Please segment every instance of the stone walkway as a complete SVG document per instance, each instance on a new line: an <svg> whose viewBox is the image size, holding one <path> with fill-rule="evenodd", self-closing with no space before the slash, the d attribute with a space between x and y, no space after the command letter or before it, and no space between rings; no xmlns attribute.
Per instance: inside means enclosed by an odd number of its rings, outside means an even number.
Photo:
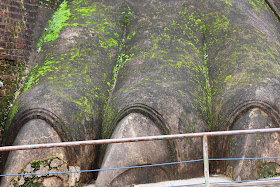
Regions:
<svg viewBox="0 0 280 187"><path fill-rule="evenodd" d="M167 181L156 183L145 184L133 185L133 187L162 187L177 186L181 186L185 185L188 186L203 187L206 185L194 185L196 184L200 184L205 182L203 177L199 178L196 178L184 180L168 181ZM271 187L280 186L280 180L274 180L276 181L271 180L273 181L265 181L253 182L233 183L227 183L213 184L209 186L214 187L233 187L238 186L247 187L255 187L260 186ZM232 181L230 178L223 175L212 175L214 176L210 176L210 183L223 182L228 182ZM95 185L94 184L90 184L85 186L83 187L95 187ZM269 178L272 179L280 179L280 177L275 177L273 178Z"/></svg>

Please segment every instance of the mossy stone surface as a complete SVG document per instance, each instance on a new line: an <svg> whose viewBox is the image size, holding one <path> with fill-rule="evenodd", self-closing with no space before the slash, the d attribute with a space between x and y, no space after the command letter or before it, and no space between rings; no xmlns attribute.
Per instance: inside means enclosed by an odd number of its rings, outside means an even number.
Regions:
<svg viewBox="0 0 280 187"><path fill-rule="evenodd" d="M279 91L280 30L279 21L264 1L258 0L239 1L235 0L202 0L192 1L178 0L140 1L130 0L102 1L75 0L62 2L38 44L38 61L16 106L11 113L9 122L6 127L6 133L13 134L6 139L8 145L12 143L17 133L26 120L38 117L48 121L65 141L101 138L110 138L120 121L131 113L139 113L152 120L163 134L187 133L241 128L238 119L247 120L251 117L245 113L256 108L265 113L270 114L268 118L278 125ZM200 158L202 154L202 140L195 139L170 142L169 151L171 160L190 160ZM194 177L202 174L202 163L186 167L173 168L174 178L185 176ZM221 138L215 140L213 151L215 157L219 153L236 152L235 147L243 151L249 148L236 147L234 139L230 144L224 144L225 140ZM83 154L82 148L72 148L77 155ZM104 146L99 156L102 161L105 150ZM201 172L193 173L193 169ZM76 157L71 162L77 162ZM250 173L249 178L254 174Z"/></svg>
<svg viewBox="0 0 280 187"><path fill-rule="evenodd" d="M107 82L111 82L113 74L113 68L117 57L118 43L115 34L121 35L121 31L117 26L115 18L106 5L97 2L75 1L70 2L64 1L49 22L51 26L43 35L40 44L36 64L22 93L17 100L15 105L11 111L10 116L5 128L5 145L11 145L22 126L28 121L32 119L43 119L55 129L63 141L68 141L89 140L98 138L103 111L109 95L109 87ZM79 164L82 169L89 169L90 164L82 162L82 157L93 162L95 157L94 153L95 147L91 147L86 153L84 147L75 147L67 149L69 156L69 164L74 165ZM56 15L63 14L66 18L58 22Z"/></svg>

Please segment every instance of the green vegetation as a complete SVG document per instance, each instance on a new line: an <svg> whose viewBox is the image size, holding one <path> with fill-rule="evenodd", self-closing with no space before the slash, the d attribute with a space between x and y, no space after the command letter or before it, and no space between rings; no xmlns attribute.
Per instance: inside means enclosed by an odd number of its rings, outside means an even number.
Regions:
<svg viewBox="0 0 280 187"><path fill-rule="evenodd" d="M31 71L27 80L22 91L23 92L24 92L31 88L34 81L34 77L36 76L36 72L38 68L38 63L36 63Z"/></svg>
<svg viewBox="0 0 280 187"><path fill-rule="evenodd" d="M24 87L24 92L43 82L46 85L51 84L52 86L48 88L62 103L66 103L78 109L69 115L75 124L71 128L65 127L70 138L74 138L79 135L82 127L86 123L93 123L91 120L100 119L103 108L103 104L107 102L109 94L107 90L113 86L103 87L104 83L111 83L113 73L112 68L115 64L117 55L111 54L112 50L119 50L120 37L121 35L116 28L116 23L113 23L107 8L103 4L84 0L76 0L68 4L65 0L49 22L48 28L38 44L39 48L38 53L43 45L45 50L40 53L45 56L43 64L36 64L30 74L29 78ZM65 45L70 45L69 50L61 52L59 46L61 41L57 39L62 30L69 30L76 35L71 42L65 41ZM124 64L126 56L122 54L119 61L121 66ZM103 71L101 76L92 72L100 72L106 68L110 70L109 72ZM97 128L99 124L95 124L94 128ZM92 134L85 134L85 136L92 136ZM60 15L63 19L57 20ZM51 49L59 50L59 52L53 51ZM83 86L79 86L82 82ZM98 76L100 79L96 80ZM64 40L62 36L61 40Z"/></svg>
<svg viewBox="0 0 280 187"><path fill-rule="evenodd" d="M52 171L59 171L60 167L62 167L63 164L67 164L67 162L57 157L52 157L50 158L45 160L33 161L23 168L19 174L23 174L34 173L43 167L47 168L49 173L52 169ZM51 175L35 176L37 175L31 176L25 175L27 176L18 177L14 177L11 181L11 182L14 186L15 187L40 187L44 184L42 183L44 179L50 176ZM51 166L52 161L55 160L55 159L60 161L58 165L54 167ZM26 169L29 165L31 167L31 171L26 171ZM19 181L23 179L24 181Z"/></svg>
<svg viewBox="0 0 280 187"><path fill-rule="evenodd" d="M131 55L125 54L125 42L132 39L131 38L137 33L135 32L134 31L131 35L127 35L127 31L130 24L130 18L133 14L135 12L132 12L130 7L128 5L127 7L127 11L122 12L121 14L124 15L124 24L122 24L122 26L123 32L122 37L120 40L121 42L119 48L118 56L116 64L114 68L113 75L113 79L112 90L113 90L117 82L117 77L120 69L130 60L133 55L132 53ZM118 36L117 32L116 34L115 32L115 36ZM111 85L108 81L108 85L111 86Z"/></svg>
<svg viewBox="0 0 280 187"><path fill-rule="evenodd" d="M122 20L123 22L116 25L121 26L122 30L122 33L121 38L118 33L114 33L115 36L118 40L120 44L118 49L118 53L116 63L114 67L113 73L112 84L111 82L107 82L107 83L111 90L110 89L110 94L112 93L114 89L118 79L119 72L127 62L129 62L134 55L133 53L129 53L129 52L126 47L126 42L130 40L136 35L136 31L133 32L129 34L127 31L128 31L131 20L131 17L135 16L134 15L134 13L128 5L126 3L126 8L121 13L123 19ZM105 138L109 137L113 130L114 129L108 129L107 124L111 124L113 122L112 120L116 117L117 113L114 104L108 102L113 101L117 98L111 98L112 95L109 95L109 99L106 102L104 106L104 110L106 115L103 119L102 133L103 137L104 138ZM103 148L105 147L104 145Z"/></svg>
<svg viewBox="0 0 280 187"><path fill-rule="evenodd" d="M19 108L18 102L19 101L15 102L12 108L11 108L7 119L5 128L7 129L11 123L13 118L14 118L15 114L17 113Z"/></svg>
<svg viewBox="0 0 280 187"><path fill-rule="evenodd" d="M54 14L52 17L52 20L49 21L45 31L43 35L37 45L38 51L39 53L43 44L51 41L55 41L58 37L60 32L63 28L63 27L67 26L66 20L67 21L70 17L71 13L69 8L67 8L67 2L68 1L64 0L60 5L58 9Z"/></svg>
<svg viewBox="0 0 280 187"><path fill-rule="evenodd" d="M256 179L263 178L269 178L278 176L276 169L276 167L278 167L280 166L276 163L265 163L257 162L256 164L258 168L258 169L255 173L255 175Z"/></svg>
<svg viewBox="0 0 280 187"><path fill-rule="evenodd" d="M249 4L253 7L255 11L259 13L263 11L268 9L268 6L265 0L248 0Z"/></svg>
<svg viewBox="0 0 280 187"><path fill-rule="evenodd" d="M19 34L21 33L23 29L26 29L26 23L23 19L23 21L14 23L16 24L13 28L12 26L10 30L11 32L11 37L14 38L19 38Z"/></svg>
<svg viewBox="0 0 280 187"><path fill-rule="evenodd" d="M212 96L213 92L212 91L212 87L210 83L209 72L208 65L209 67L208 61L207 40L205 39L203 49L203 60L204 62L202 66L202 70L205 80L205 87L204 98L207 100L205 101L207 108L207 112L206 110L207 116L207 121L209 129L211 129L212 125L212 117L213 119L212 112L213 107L212 104ZM201 33L203 34L204 38L207 38L208 31L207 28L206 23L205 25L204 21L200 27Z"/></svg>
<svg viewBox="0 0 280 187"><path fill-rule="evenodd" d="M54 10L56 10L59 6L63 0L39 0L39 4L40 4L46 7L47 8Z"/></svg>
<svg viewBox="0 0 280 187"><path fill-rule="evenodd" d="M228 82L231 78L233 76L229 75L225 78L224 82Z"/></svg>
<svg viewBox="0 0 280 187"><path fill-rule="evenodd" d="M229 0L225 0L225 2L228 6L232 6L232 2Z"/></svg>
<svg viewBox="0 0 280 187"><path fill-rule="evenodd" d="M1 120L0 125L0 129L4 129L5 123L9 124L12 120L10 116L13 116L16 112L17 109L13 109L13 105L17 104L13 104L16 92L20 89L20 86L23 82L21 78L25 76L26 64L27 63L24 63L14 62L14 64L10 64L10 62L6 62L5 66L2 68L0 65L0 71L8 73L11 77L3 81L4 85L8 85L12 88L10 90L6 90L6 96L3 97L1 101L0 108L0 114ZM17 78L13 78L13 76L15 77Z"/></svg>
<svg viewBox="0 0 280 187"><path fill-rule="evenodd" d="M250 25L245 26L234 23L230 15L235 15L233 4L228 0L223 1L226 5L224 10L199 13L199 10L194 10L189 6L179 10L176 19L169 15L170 20L161 20L168 11L168 5L162 13L151 12L147 17L151 19L148 25L144 25L147 31L145 47L139 46L132 48L126 44L137 34L131 30L134 13L129 6L121 13L122 17L119 31L108 10L100 4L84 0L74 0L69 6L65 0L60 6L49 23L46 31L37 45L40 52L42 45L54 49L45 53L44 64L40 65L36 63L23 90L25 92L43 80L52 85L51 91L62 101L66 101L78 109L70 114L76 125L75 129L67 129L69 134L74 133L81 133L81 124L85 124L85 120L91 121L93 117L102 119L104 124L103 133L107 135L114 131L114 126L108 127L116 116L118 111L114 101L116 97L111 99L109 104L107 89L114 89L122 68L134 55L133 51L138 52L136 57L144 61L146 65L138 65L144 62L139 62L133 73L153 72L137 84L124 89L119 92L128 92L140 89L145 85L160 86L172 91L172 97L176 98L183 107L192 107L198 115L208 123L209 129L213 130L214 112L222 115L221 107L224 101L230 97L240 87L248 87L257 85L265 77L277 75L277 64L272 64L270 59L276 60L279 55L277 54L279 47L273 44L266 46L267 40L265 35ZM60 32L70 26L76 38L65 44L68 50L56 52L59 48L55 42L59 36ZM189 116L185 112L179 125L186 125L184 132L193 132L202 123L195 120L188 121ZM21 105L17 102L11 110L6 124L10 124L14 116L18 112ZM256 12L265 10L260 6L265 1L247 0ZM275 176L275 167L262 165L264 176ZM30 164L36 172L42 163L47 166L49 162L43 161L37 161ZM34 178L26 181L27 185L38 185ZM114 67L109 71L98 74L98 70L103 70L107 67ZM224 97L227 88L234 88L229 95ZM236 151L233 145L228 154L233 155ZM102 116L103 106L107 107L105 117ZM185 78L177 77L177 73L182 75L189 74ZM269 69L269 76L265 76L264 69ZM187 145L193 144L192 140L186 140ZM154 67L155 71L150 70L149 62ZM158 18L161 26L154 25ZM193 88L188 94L187 88ZM257 70L258 74L253 74Z"/></svg>

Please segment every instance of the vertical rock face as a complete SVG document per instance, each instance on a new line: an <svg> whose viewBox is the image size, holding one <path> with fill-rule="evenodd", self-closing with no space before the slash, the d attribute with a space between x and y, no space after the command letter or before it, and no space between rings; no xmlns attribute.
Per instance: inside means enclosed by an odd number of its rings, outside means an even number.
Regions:
<svg viewBox="0 0 280 187"><path fill-rule="evenodd" d="M51 150L45 149L31 150L12 152L9 154L9 158L6 162L5 173L38 173L59 172L63 172L68 171L66 162L61 161L66 160L65 155L65 150L66 149L62 148L49 149ZM57 133L55 131L46 121L39 119L35 119L29 121L22 127L15 140L13 145L23 145L41 143L60 142L61 140ZM49 176L45 175L40 175L37 177L31 176L11 177L7 177L2 179L1 184L3 186L7 186L16 184L17 186L31 184L35 185L38 181L42 182ZM57 176L64 181L68 182L68 174L61 174Z"/></svg>
<svg viewBox="0 0 280 187"><path fill-rule="evenodd" d="M278 132L273 134L264 134L250 135L230 137L228 140L228 148L227 152L223 152L229 157L240 158L273 157L277 157L279 154L279 136ZM279 174L279 163L278 159L270 159L265 161L255 160L251 160L233 161L229 162L226 166L226 174L232 176L235 180L252 179L256 179L268 177L275 176ZM255 108L248 111L234 123L233 128L234 130L239 129L250 129L267 128L271 128L275 127L275 124L268 114L264 112L259 108Z"/></svg>
<svg viewBox="0 0 280 187"><path fill-rule="evenodd" d="M121 138L153 135L186 133L222 130L279 127L279 84L280 30L279 21L265 2L260 0L199 0L195 1L175 0L146 0L86 1L72 0L63 2L47 25L44 33L37 45L38 53L35 66L21 94L10 112L5 131L5 144L10 145L107 138ZM47 169L40 166L39 170L46 171L52 168L53 158L64 161L66 170L91 169L92 165L104 168L111 168L198 159L202 156L202 144L201 139L163 141L123 144L114 144L98 149L91 146L60 149L56 151L17 152L4 155L5 173L18 172L36 159L50 164ZM196 162L188 165L162 166L146 169L132 169L100 172L97 177L96 186L121 186L129 184L155 182L163 180L202 176L202 163ZM212 149L213 157L257 157L279 155L278 145L272 150L267 148L267 144L279 145L278 134L257 136L253 135L236 138L223 137L215 139ZM221 163L214 166L217 171L224 172L236 179L251 179L276 174L279 170L277 161L272 160L269 164L265 162L241 162ZM83 183L91 179L88 173L80 176L57 176L57 183L72 186L79 182ZM42 180L36 181L45 185L54 183L55 179L41 176ZM22 184L28 179L20 179L12 183ZM10 183L11 179L5 178L4 184Z"/></svg>
<svg viewBox="0 0 280 187"><path fill-rule="evenodd" d="M178 1L151 1L147 2L127 1L131 9L135 11L127 31L137 34L126 43L126 54L132 57L119 72L116 86L108 105L103 123L103 137L107 139L114 130L113 136L126 133L114 129L119 126L123 126L121 119L129 113L141 113L147 116L151 116L149 108L156 110L162 119L158 127L164 133L179 133L209 130L217 130L240 129L274 127L278 127L279 73L279 22L267 4L263 1L198 1L194 2ZM214 157L230 156L227 151L234 150L241 157L253 157L252 147L257 146L259 154L253 156L269 155L264 146L272 142L278 143L278 135L267 138L261 144L249 139L240 140L239 144L233 144L231 140L221 138L216 140L212 151ZM236 162L232 164L218 165L217 168L233 167L232 171L224 170L235 179L254 179L277 173L272 168L278 166L266 166L266 163L259 163L257 167L252 162L246 166ZM188 145L186 141L174 143L174 147L170 147L170 152L179 160L199 158L199 152L201 143ZM97 181L97 185L113 185L115 179L126 180L123 174L107 174L109 179L104 179L106 175L101 172ZM252 122L249 118L247 123L255 123L247 127L235 121L246 113L256 109L260 111ZM103 163L105 169L112 159L116 161L116 157L110 156L115 149L113 144L107 150ZM192 167L178 168L172 170L176 177L180 173L186 176L191 176ZM120 165L130 165L128 161L119 160ZM276 148L270 153L273 155L280 150ZM266 121L262 120L262 113L266 114ZM137 155L133 161L140 159L138 165L142 161ZM262 167L267 167L267 171L261 171ZM134 123L142 125L145 121ZM103 183L105 180L113 183ZM245 143L249 146L240 146Z"/></svg>
<svg viewBox="0 0 280 187"><path fill-rule="evenodd" d="M122 130L129 119L131 125L126 128L136 131L134 136L140 136L138 128L142 127L141 136L149 135L155 131L154 135L184 133L208 131L207 120L208 113L207 102L206 76L203 72L205 69L203 56L204 52L203 35L200 30L200 25L195 23L200 17L199 2L169 1L128 1L122 5L128 9L125 14L129 15L130 22L125 26L126 32L124 53L129 59L118 72L116 84L109 100L102 126L102 132L103 138L109 138L113 132L113 137L129 137L126 130ZM114 167L149 164L161 163L163 161L191 160L198 158L202 155L202 143L200 139L178 140L167 142L157 142L147 145L141 145L137 146L139 153L132 151L126 151L126 144L121 148L116 144L107 148L102 167L107 168L107 163L111 163L115 160ZM158 167L152 173L161 173L158 178L152 177L145 179L145 170L141 171L140 177L132 181L131 177L129 183L150 182L154 180L172 179L184 176L194 177L202 175L202 163L194 163L187 166L179 165L172 167ZM128 181L127 178L138 171L128 170L121 174L117 172L106 174L100 173L97 180L97 186L110 185L121 185L116 181ZM146 117L151 118L147 126L153 126L157 131L144 128ZM141 155L154 155L158 150L162 153L150 160L148 156L143 160ZM113 156L116 149L123 150L119 157ZM194 169L198 173L192 173Z"/></svg>
<svg viewBox="0 0 280 187"><path fill-rule="evenodd" d="M242 3L239 1L232 1L232 4L220 9L219 14L222 14L219 20L214 20L216 24L209 28L208 46L209 72L212 88L213 130L247 129L274 127L279 127L279 50L280 45L279 30L280 32L279 22L265 2L259 1L250 1ZM216 139L215 149L219 151L213 151L214 157L261 157L271 155L275 155L280 149L276 146L269 154L265 145L271 145L272 142L278 142L278 135L266 135L265 138L255 141L257 136L253 135L233 138L221 137ZM255 164L255 161L236 161L224 167L227 172L231 173L234 179L254 179L266 176L265 172L260 169L266 167L264 163ZM212 21L210 16L208 20ZM220 30L216 29L220 26Z"/></svg>

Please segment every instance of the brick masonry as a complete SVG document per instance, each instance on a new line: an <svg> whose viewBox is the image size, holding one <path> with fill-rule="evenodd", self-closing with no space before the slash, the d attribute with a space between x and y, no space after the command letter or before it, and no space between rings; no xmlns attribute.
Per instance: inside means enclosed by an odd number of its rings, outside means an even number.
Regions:
<svg viewBox="0 0 280 187"><path fill-rule="evenodd" d="M28 60L32 46L32 38L33 24L36 20L38 4L38 0L0 0L0 80L5 84L0 90L0 144L1 142L1 133L3 129L4 123L8 113L10 107L13 101L16 91L19 87L21 83L21 79L25 69L26 69L26 63Z"/></svg>
<svg viewBox="0 0 280 187"><path fill-rule="evenodd" d="M20 79L20 71L25 62L27 62L31 50L32 42L32 29L33 24L36 19L38 4L38 0L1 0L0 3L0 80L4 82L4 86L0 89L0 117L3 110L13 95L17 87L18 80Z"/></svg>
<svg viewBox="0 0 280 187"><path fill-rule="evenodd" d="M32 24L36 19L38 4L37 0L1 0L0 3L1 10L0 15L0 60L8 60L22 62L27 61L31 50L31 45L32 45L31 41L32 35Z"/></svg>

